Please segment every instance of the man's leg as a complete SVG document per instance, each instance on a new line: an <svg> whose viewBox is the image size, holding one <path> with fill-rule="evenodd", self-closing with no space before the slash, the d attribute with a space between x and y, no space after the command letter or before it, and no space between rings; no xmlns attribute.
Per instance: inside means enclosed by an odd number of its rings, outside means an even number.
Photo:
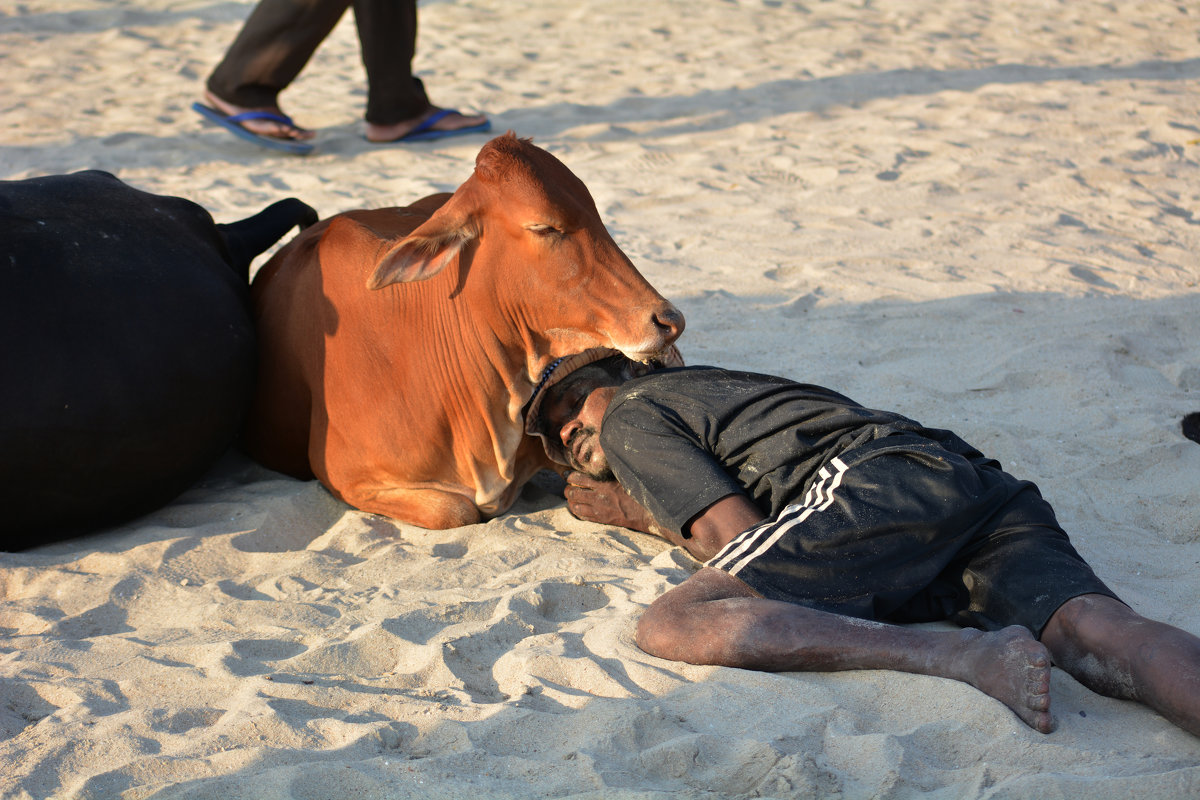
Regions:
<svg viewBox="0 0 1200 800"><path fill-rule="evenodd" d="M384 143L399 140L441 109L430 104L422 82L413 75L411 66L415 53L418 23L416 0L354 0L353 5L363 61L368 79L368 99L366 111L366 136L371 142ZM488 120L482 115L464 115L453 111L436 121L431 128L435 130L453 130L480 125Z"/></svg>
<svg viewBox="0 0 1200 800"><path fill-rule="evenodd" d="M1055 663L1092 690L1104 695L1142 702L1185 730L1200 736L1200 638L1172 626L1145 618L1118 601L1102 595L1091 594L1076 597L1066 602L1052 615L1041 636Z"/></svg>
<svg viewBox="0 0 1200 800"><path fill-rule="evenodd" d="M368 80L368 98L365 115L366 122L378 125L388 125L420 116L431 105L421 82L413 77L411 64L414 57L417 34L417 5L415 0L354 0L353 4L362 57Z"/></svg>
<svg viewBox="0 0 1200 800"><path fill-rule="evenodd" d="M943 632L901 627L856 619L762 598L740 580L716 568L704 568L654 602L638 621L637 645L652 655L697 664L711 664L769 671L833 671L859 669L888 669L954 679L968 683L1008 706L1029 726L1045 734L1055 727L1050 711L1050 656L1025 628L1015 626L989 633L973 629Z"/></svg>
<svg viewBox="0 0 1200 800"><path fill-rule="evenodd" d="M326 38L349 6L351 0L261 0L208 80L206 98L218 110L231 115L248 111L267 111L279 113L278 94L292 82L306 64L319 44ZM282 138L308 139L313 136L312 132L270 120L251 120L242 125L255 133Z"/></svg>

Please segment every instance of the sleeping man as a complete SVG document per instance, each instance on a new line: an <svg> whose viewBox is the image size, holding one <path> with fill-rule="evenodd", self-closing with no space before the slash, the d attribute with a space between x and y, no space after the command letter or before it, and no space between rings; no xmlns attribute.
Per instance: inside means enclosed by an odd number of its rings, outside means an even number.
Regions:
<svg viewBox="0 0 1200 800"><path fill-rule="evenodd" d="M1049 693L1052 662L1101 695L1140 701L1191 733L1200 735L1200 638L1141 616L1122 603L1078 555L1034 484L1014 478L950 431L928 428L900 415L866 408L831 390L768 376L701 366L653 371L618 356L576 367L565 362L543 384L528 408L528 431L543 437L549 457L570 468L566 493L571 512L583 519L658 534L704 561L703 568L655 601L638 622L637 645L650 654L674 660L772 671L890 669L962 680L1004 703L1025 723L1044 734L1054 729ZM897 625L947 619L964 627L947 631Z"/></svg>

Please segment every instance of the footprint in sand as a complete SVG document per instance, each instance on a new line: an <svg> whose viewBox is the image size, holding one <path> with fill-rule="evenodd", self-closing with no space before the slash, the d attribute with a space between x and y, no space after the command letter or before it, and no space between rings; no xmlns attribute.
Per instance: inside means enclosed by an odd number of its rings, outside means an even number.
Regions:
<svg viewBox="0 0 1200 800"><path fill-rule="evenodd" d="M26 728L38 722L58 710L60 706L47 700L33 687L23 682L4 680L0 682L0 695L5 699L0 706L0 742L13 738Z"/></svg>
<svg viewBox="0 0 1200 800"><path fill-rule="evenodd" d="M917 151L907 148L896 154L892 168L878 173L874 176L879 180L888 182L898 180L901 176L900 168L911 159L919 159L928 157L932 153L925 151Z"/></svg>
<svg viewBox="0 0 1200 800"><path fill-rule="evenodd" d="M58 620L45 631L45 635L68 640L78 640L130 632L135 630L127 624L127 610L112 602L107 602L81 613Z"/></svg>
<svg viewBox="0 0 1200 800"><path fill-rule="evenodd" d="M308 648L303 644L284 640L264 639L245 639L230 643L234 654L223 659L225 666L231 673L240 677L246 677L271 672L273 662L287 660L305 652Z"/></svg>
<svg viewBox="0 0 1200 800"><path fill-rule="evenodd" d="M585 584L547 582L514 595L497 608L497 614L488 620L484 628L448 639L442 644L442 657L446 666L462 683L474 702L488 703L503 701L508 696L501 689L495 674L496 661L511 651L526 638L559 631L562 624L578 619L588 613L608 605L610 599L602 588Z"/></svg>
<svg viewBox="0 0 1200 800"><path fill-rule="evenodd" d="M215 724L225 712L221 709L197 707L188 707L170 713L165 709L156 709L151 712L149 726L153 731L172 734L182 734L197 728L209 727Z"/></svg>

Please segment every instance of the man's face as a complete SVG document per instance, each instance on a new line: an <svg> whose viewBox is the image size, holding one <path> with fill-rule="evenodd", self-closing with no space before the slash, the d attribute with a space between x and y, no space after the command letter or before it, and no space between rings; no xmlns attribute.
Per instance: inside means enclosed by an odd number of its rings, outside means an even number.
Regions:
<svg viewBox="0 0 1200 800"><path fill-rule="evenodd" d="M574 381L564 381L561 387L553 387L544 402L542 412L551 457L597 480L612 481L614 477L599 442L600 427L605 412L617 390L617 386L607 385L597 379L585 378Z"/></svg>

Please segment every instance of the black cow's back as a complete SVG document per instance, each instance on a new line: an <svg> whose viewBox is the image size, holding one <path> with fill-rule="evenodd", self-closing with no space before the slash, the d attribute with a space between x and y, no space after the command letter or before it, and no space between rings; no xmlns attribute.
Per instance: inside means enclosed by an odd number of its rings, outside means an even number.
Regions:
<svg viewBox="0 0 1200 800"><path fill-rule="evenodd" d="M212 218L202 207L184 199L152 195L129 187L105 172L82 173L0 183L0 352L0 549L18 549L134 516L169 501L207 469L234 440L252 390L255 349L246 278L236 272Z"/></svg>

